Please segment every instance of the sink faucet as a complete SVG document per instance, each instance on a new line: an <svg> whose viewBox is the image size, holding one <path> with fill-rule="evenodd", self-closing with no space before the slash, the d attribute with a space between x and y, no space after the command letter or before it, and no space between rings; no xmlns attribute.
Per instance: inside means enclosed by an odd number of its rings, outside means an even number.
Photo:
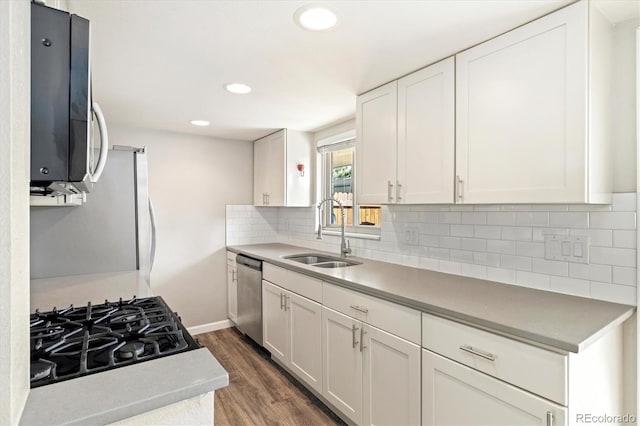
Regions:
<svg viewBox="0 0 640 426"><path fill-rule="evenodd" d="M345 209L343 205L339 200L330 198L326 198L317 204L319 218L320 218L321 208L325 202L332 201L338 204L341 210L341 257L345 257L353 251L348 247L348 243L345 238ZM322 239L322 222L320 219L318 226L317 239Z"/></svg>

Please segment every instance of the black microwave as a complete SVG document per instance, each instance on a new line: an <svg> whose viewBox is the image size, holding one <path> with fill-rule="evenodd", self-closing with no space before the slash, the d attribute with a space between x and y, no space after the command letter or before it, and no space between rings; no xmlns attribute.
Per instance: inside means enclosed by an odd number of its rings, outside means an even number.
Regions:
<svg viewBox="0 0 640 426"><path fill-rule="evenodd" d="M107 137L104 119L98 105L91 100L90 56L90 24L87 19L32 1L31 6L31 148L30 185L32 194L47 195L77 194L90 191L93 184L97 181L106 161ZM94 114L100 138L94 137Z"/></svg>

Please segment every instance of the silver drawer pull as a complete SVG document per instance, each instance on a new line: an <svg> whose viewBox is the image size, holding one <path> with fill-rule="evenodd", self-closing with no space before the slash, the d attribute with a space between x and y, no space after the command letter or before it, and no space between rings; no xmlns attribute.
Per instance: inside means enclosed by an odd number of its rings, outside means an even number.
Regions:
<svg viewBox="0 0 640 426"><path fill-rule="evenodd" d="M358 329L355 324L352 324L352 347L355 349L359 342L356 339L356 332Z"/></svg>
<svg viewBox="0 0 640 426"><path fill-rule="evenodd" d="M554 416L552 412L550 411L549 410L546 414L546 422L547 426L553 426Z"/></svg>
<svg viewBox="0 0 640 426"><path fill-rule="evenodd" d="M367 312L368 314L368 309L364 307L361 307L357 305L351 305L350 307L355 310L366 314Z"/></svg>
<svg viewBox="0 0 640 426"><path fill-rule="evenodd" d="M472 354L488 360L494 362L496 358L496 356L490 353L482 352L468 345L462 345L458 348L461 350Z"/></svg>

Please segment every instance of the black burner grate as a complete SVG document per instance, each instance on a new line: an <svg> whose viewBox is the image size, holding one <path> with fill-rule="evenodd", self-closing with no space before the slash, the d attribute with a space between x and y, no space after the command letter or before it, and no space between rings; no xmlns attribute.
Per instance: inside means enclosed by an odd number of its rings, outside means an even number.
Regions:
<svg viewBox="0 0 640 426"><path fill-rule="evenodd" d="M140 299L134 298L130 300L113 302L76 308L72 305L62 310L53 309L49 312L36 312L31 315L31 387L36 387L186 351L200 347L182 325L178 316L172 312L161 297L153 297Z"/></svg>

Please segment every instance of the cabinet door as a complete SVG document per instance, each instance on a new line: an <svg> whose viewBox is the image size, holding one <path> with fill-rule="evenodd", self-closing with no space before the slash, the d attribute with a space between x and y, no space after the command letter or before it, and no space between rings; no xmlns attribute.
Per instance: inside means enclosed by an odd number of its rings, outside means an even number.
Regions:
<svg viewBox="0 0 640 426"><path fill-rule="evenodd" d="M483 203L586 202L587 181L586 171L587 53L587 2L579 2L456 55L456 172L460 179L462 198L456 201L467 203Z"/></svg>
<svg viewBox="0 0 640 426"><path fill-rule="evenodd" d="M228 261L227 266L227 295L228 317L231 320L235 323L237 320L237 268L234 262Z"/></svg>
<svg viewBox="0 0 640 426"><path fill-rule="evenodd" d="M267 140L263 139L254 142L254 205L259 206L266 205L267 202L266 195L268 191L269 166L269 144Z"/></svg>
<svg viewBox="0 0 640 426"><path fill-rule="evenodd" d="M361 424L362 420L362 356L359 350L359 342L361 322L327 308L322 307L322 335L324 371L323 384L323 396L333 405L356 424Z"/></svg>
<svg viewBox="0 0 640 426"><path fill-rule="evenodd" d="M398 80L398 156L397 163L398 187L396 193L398 203L452 203L454 195L455 122L455 89L454 58L451 57Z"/></svg>
<svg viewBox="0 0 640 426"><path fill-rule="evenodd" d="M284 309L285 295L285 290L268 282L263 280L262 285L263 317L263 339L264 347L271 352L272 356L278 359L284 363L286 363L288 319Z"/></svg>
<svg viewBox="0 0 640 426"><path fill-rule="evenodd" d="M565 408L467 367L423 349L422 353L422 424L444 426L482 425L501 426L528 425L542 426L551 424L555 426L567 424L566 412Z"/></svg>
<svg viewBox="0 0 640 426"><path fill-rule="evenodd" d="M319 393L322 394L322 312L321 305L317 303L293 293L287 292L287 310L289 317L289 366L294 373L308 385Z"/></svg>
<svg viewBox="0 0 640 426"><path fill-rule="evenodd" d="M356 161L355 168L358 203L395 203L396 164L397 118L397 82L394 81L357 97Z"/></svg>
<svg viewBox="0 0 640 426"><path fill-rule="evenodd" d="M286 135L285 130L282 130L268 137L269 145L269 158L267 166L269 171L268 206L284 206L286 202L285 197L286 182L285 178L286 172L285 166L286 140Z"/></svg>
<svg viewBox="0 0 640 426"><path fill-rule="evenodd" d="M420 425L421 384L419 372L421 363L419 346L369 325L364 325L363 344L363 425Z"/></svg>

